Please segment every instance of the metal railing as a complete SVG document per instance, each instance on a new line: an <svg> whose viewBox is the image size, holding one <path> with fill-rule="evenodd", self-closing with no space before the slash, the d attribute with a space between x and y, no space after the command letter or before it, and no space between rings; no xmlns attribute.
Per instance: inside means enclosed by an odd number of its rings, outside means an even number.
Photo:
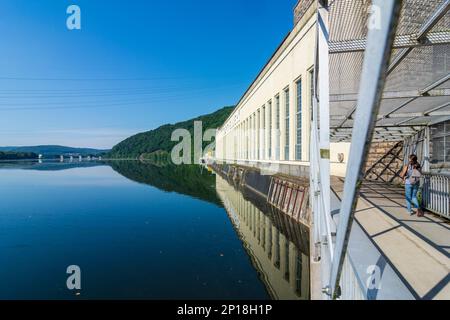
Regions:
<svg viewBox="0 0 450 320"><path fill-rule="evenodd" d="M340 299L343 300L366 300L367 298L363 288L358 280L357 272L356 272L354 267L349 256L348 251L345 255L341 276L340 281L340 290L341 288Z"/></svg>
<svg viewBox="0 0 450 320"><path fill-rule="evenodd" d="M329 66L328 55L329 51L328 8L328 1L319 1L319 6L317 14L317 44L315 69L313 109L313 118L311 132L310 161L311 169L310 173L311 199L313 214L312 238L314 242L314 260L320 262L322 289L325 298L332 299L343 299L362 298L361 289L354 267L349 263L348 248L358 190L360 186L364 164L366 160L369 146L373 136L375 123L381 100L380 91L383 89L401 7L401 1L373 0L373 6L379 9L379 26L370 29L367 36L367 46L362 71L357 106L355 110L354 122L358 126L353 126L351 146L347 172L344 185L344 190L339 212L339 218L337 227L331 215L330 204L330 175L329 168L330 148L329 139L330 135L329 110ZM320 130L318 130L317 118L320 118Z"/></svg>
<svg viewBox="0 0 450 320"><path fill-rule="evenodd" d="M325 208L323 193L323 187L320 182L320 151L318 147L318 130L315 121L313 121L311 131L311 161L310 166L311 180L310 193L313 215L313 226L311 230L314 243L314 250L312 257L315 262L320 262L321 266L321 276L324 299L331 299L330 292L326 290L329 286L330 276L333 259L336 232L337 226L330 214ZM348 252L345 252L343 266L340 276L340 287L342 290L338 299L347 300L362 300L366 299L363 288L358 280L358 276L356 271L350 260Z"/></svg>
<svg viewBox="0 0 450 320"><path fill-rule="evenodd" d="M424 173L422 177L422 206L426 209L442 216L450 220L450 174L444 174Z"/></svg>
<svg viewBox="0 0 450 320"><path fill-rule="evenodd" d="M311 124L310 163L310 200L312 212L312 226L311 230L313 244L314 242L312 257L314 262L320 262L322 298L327 299L333 298L331 282L331 274L333 263L335 263L336 223L331 215L330 204L329 140L329 111L327 107L329 98L328 83L329 79L328 58L327 30L328 10L321 3L318 8L317 35L317 49L315 58L313 108L313 119ZM339 298L343 299L352 299L357 295L349 294L355 292L361 293L361 289L355 280L357 276L352 264L348 263L340 275L342 286L347 288ZM347 263L349 257L344 253ZM322 91L316 90L319 85ZM321 127L319 131L319 118ZM358 298L362 297L359 293ZM319 109L319 100L321 105Z"/></svg>

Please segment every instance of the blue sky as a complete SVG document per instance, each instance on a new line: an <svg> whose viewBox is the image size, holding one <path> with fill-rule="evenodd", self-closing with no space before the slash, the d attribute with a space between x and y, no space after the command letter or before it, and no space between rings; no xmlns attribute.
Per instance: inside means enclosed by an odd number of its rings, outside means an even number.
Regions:
<svg viewBox="0 0 450 320"><path fill-rule="evenodd" d="M223 106L235 104L293 25L292 9L297 0L190 0L146 0L42 0L38 1L20 0L2 0L0 6L0 146L13 145L59 144L81 147L109 148L130 135L155 128L165 123L171 123L212 112ZM81 7L82 14L82 29L70 31L66 28L66 8L73 3Z"/></svg>

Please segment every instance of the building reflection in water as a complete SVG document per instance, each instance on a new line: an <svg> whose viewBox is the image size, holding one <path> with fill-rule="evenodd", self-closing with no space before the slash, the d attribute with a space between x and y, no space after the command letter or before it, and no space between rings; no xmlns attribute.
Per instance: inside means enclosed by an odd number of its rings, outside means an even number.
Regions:
<svg viewBox="0 0 450 320"><path fill-rule="evenodd" d="M258 271L270 294L275 299L309 299L310 295L309 274L309 243L308 228L294 221L288 216L269 205L262 197L253 195L245 190L240 190L218 174L216 180L216 189L233 224L241 240L255 267Z"/></svg>

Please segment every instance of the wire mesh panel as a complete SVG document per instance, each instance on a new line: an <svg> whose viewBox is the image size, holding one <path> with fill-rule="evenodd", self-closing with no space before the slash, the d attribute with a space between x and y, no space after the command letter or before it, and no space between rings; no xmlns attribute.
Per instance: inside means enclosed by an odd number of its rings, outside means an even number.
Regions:
<svg viewBox="0 0 450 320"><path fill-rule="evenodd" d="M393 140L399 141L418 132L427 125L450 115L450 98L450 0L404 0L392 52L388 75L384 89L377 127L394 127L398 129L396 137L391 136L386 137L383 133L375 132L374 141ZM353 128L353 118L358 94L368 27L377 23L377 8L372 6L372 0L336 0L330 2L329 16L330 28L329 34L330 64L330 124L334 131L331 138L335 142L352 140L350 136L342 128Z"/></svg>

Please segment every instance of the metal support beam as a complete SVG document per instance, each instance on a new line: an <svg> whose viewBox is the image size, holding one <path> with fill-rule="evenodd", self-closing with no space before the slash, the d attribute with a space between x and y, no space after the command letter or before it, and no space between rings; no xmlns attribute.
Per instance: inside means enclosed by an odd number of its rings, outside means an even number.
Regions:
<svg viewBox="0 0 450 320"><path fill-rule="evenodd" d="M387 74L389 75L401 62L412 50L413 48L411 47L407 47L409 48L403 48L395 57L391 62L388 68L388 70Z"/></svg>
<svg viewBox="0 0 450 320"><path fill-rule="evenodd" d="M446 102L440 105L423 112L414 112L394 113L389 115L389 117L378 116L379 119L392 118L410 118L408 121L418 118L427 118L437 116L450 116L450 110L442 111L438 111L444 108L450 106L450 102ZM345 116L333 115L329 119L337 121L346 119ZM397 123L392 126L395 127L398 125L401 125L401 123Z"/></svg>
<svg viewBox="0 0 450 320"><path fill-rule="evenodd" d="M420 43L415 34L399 36L395 41L394 46L395 49L412 48L424 46L443 45L450 43L450 32L434 32L428 34L420 40L422 41ZM330 44L330 54L336 54L356 52L363 52L366 47L366 39L358 39L356 40L337 41Z"/></svg>
<svg viewBox="0 0 450 320"><path fill-rule="evenodd" d="M421 129L421 125L413 124L415 125L392 126L394 125L380 125L376 126L376 130L379 131L383 130L390 131L395 131L400 132L405 130L409 128L409 129L414 130L419 130ZM350 134L355 129L351 126L348 127L334 128L330 129L334 132L338 131L339 132L346 132Z"/></svg>
<svg viewBox="0 0 450 320"><path fill-rule="evenodd" d="M431 114L432 113L434 113L450 105L450 102L447 102L443 104L428 110L424 112L424 115L427 116Z"/></svg>
<svg viewBox="0 0 450 320"><path fill-rule="evenodd" d="M450 80L450 73L448 73L448 74L430 84L424 88L420 90L420 92L422 96L427 94L427 93L441 85L447 81Z"/></svg>
<svg viewBox="0 0 450 320"><path fill-rule="evenodd" d="M384 93L382 99L389 99L410 98L400 105L389 112L383 115L379 115L377 121L387 118L396 117L392 115L397 111L403 108L417 99L421 97L428 96L448 96L450 89L445 89L439 90L436 94L431 92L444 83L450 80L450 74L448 74L426 86L425 88L421 89L411 97L414 92L397 93L393 94L388 92ZM356 109L357 108L353 108L346 116L340 116L340 118L334 118L332 119L342 120L338 127L342 127L346 121L351 120ZM335 100L337 99L331 100L334 102L341 101L354 101L355 98L346 97L348 98L341 99ZM429 113L433 111L429 111Z"/></svg>
<svg viewBox="0 0 450 320"><path fill-rule="evenodd" d="M388 91L384 92L382 98L383 100L394 99L401 99L418 98L423 97L423 89L416 89L418 90L394 91ZM335 94L330 96L330 102L334 103L339 102L356 102L358 97L357 93L347 93L345 94ZM429 90L426 94L427 97L437 97L450 96L450 88L442 88L436 89Z"/></svg>
<svg viewBox="0 0 450 320"><path fill-rule="evenodd" d="M338 125L338 129L340 127L343 127L346 121L351 119L353 115L356 110L356 105L354 108L349 111L346 115L344 120Z"/></svg>
<svg viewBox="0 0 450 320"><path fill-rule="evenodd" d="M421 113L414 113L394 114L390 115L390 118L402 118L409 117L409 118L399 122L395 123L394 126L397 126L402 125L416 119L421 118L427 118L435 116L450 116L450 111L442 111L440 112L439 110L444 108L450 105L450 101L445 103L437 107L435 107L425 112Z"/></svg>
<svg viewBox="0 0 450 320"><path fill-rule="evenodd" d="M450 73L435 81L419 91L421 95L421 96L425 96L429 92L444 83L450 79ZM416 97L410 99L399 106L395 108L389 112L383 115L379 116L379 119L376 121L379 121L383 119L388 118L394 113L399 110L403 108L412 102L419 98L420 97Z"/></svg>
<svg viewBox="0 0 450 320"><path fill-rule="evenodd" d="M381 100L382 92L387 74L386 75L400 12L402 1L398 0L374 0L372 4L379 9L379 28L371 28L368 33L368 38L363 67L356 113L355 124L352 134L352 140L343 195L340 212L338 230L330 279L331 277L329 292L334 299L339 297L339 284L349 239L357 197L363 175L363 167L367 157Z"/></svg>
<svg viewBox="0 0 450 320"><path fill-rule="evenodd" d="M450 115L450 110L448 111L443 111L423 112L419 112L413 113L415 112L407 113L399 113L393 114L388 118L403 118L414 117L427 118L435 116L441 116ZM442 105L439 109L450 105L450 103L445 103L443 107Z"/></svg>
<svg viewBox="0 0 450 320"><path fill-rule="evenodd" d="M411 117L411 118L400 121L394 124L393 126L397 126L404 125L404 124L416 119L420 117Z"/></svg>
<svg viewBox="0 0 450 320"><path fill-rule="evenodd" d="M449 10L450 8L450 0L445 0L437 9L420 29L417 36L417 40L422 43L423 43L427 42L425 40L426 36L432 29Z"/></svg>

